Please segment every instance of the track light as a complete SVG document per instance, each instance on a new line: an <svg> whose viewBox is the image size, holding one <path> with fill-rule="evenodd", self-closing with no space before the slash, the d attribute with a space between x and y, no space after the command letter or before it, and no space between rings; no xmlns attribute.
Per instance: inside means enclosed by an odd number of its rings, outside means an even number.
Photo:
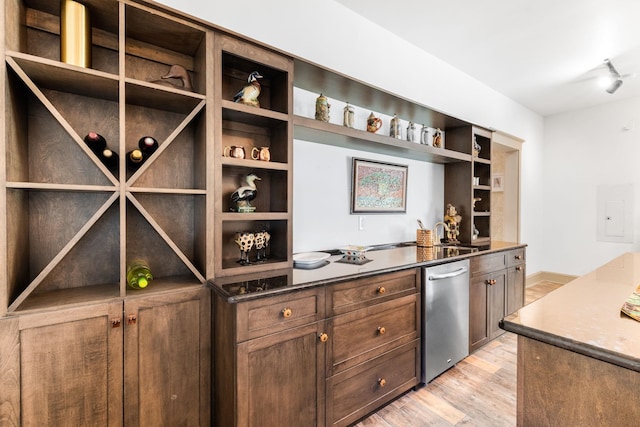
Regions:
<svg viewBox="0 0 640 427"><path fill-rule="evenodd" d="M614 79L612 83L606 88L606 92L613 94L621 86L623 82L620 75L615 68L609 59L605 59L604 62L607 66L611 75L612 79Z"/></svg>

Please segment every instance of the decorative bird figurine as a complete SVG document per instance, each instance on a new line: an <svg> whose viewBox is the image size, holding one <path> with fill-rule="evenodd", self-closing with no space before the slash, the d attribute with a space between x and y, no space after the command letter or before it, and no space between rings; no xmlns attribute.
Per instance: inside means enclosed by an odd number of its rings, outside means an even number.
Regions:
<svg viewBox="0 0 640 427"><path fill-rule="evenodd" d="M249 174L245 179L247 185L239 187L238 189L231 194L230 198L231 202L237 206L237 212L252 212L256 209L250 203L257 195L257 189L255 183L256 180L262 180L254 174Z"/></svg>
<svg viewBox="0 0 640 427"><path fill-rule="evenodd" d="M166 75L161 76L161 79L178 79L181 81L183 89L191 91L193 90L189 74L187 70L183 66L179 65L171 65L170 69ZM168 82L172 83L171 80L168 80Z"/></svg>
<svg viewBox="0 0 640 427"><path fill-rule="evenodd" d="M257 107L261 107L257 98L260 94L261 90L261 86L257 79L264 78L259 72L255 71L248 76L248 84L234 96L233 100L240 103Z"/></svg>

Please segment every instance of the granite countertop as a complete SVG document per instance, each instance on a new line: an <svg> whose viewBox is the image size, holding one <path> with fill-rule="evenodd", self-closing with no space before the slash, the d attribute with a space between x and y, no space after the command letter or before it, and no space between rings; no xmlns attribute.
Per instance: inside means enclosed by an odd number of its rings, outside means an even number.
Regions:
<svg viewBox="0 0 640 427"><path fill-rule="evenodd" d="M234 303L285 292L310 288L372 275L451 262L483 254L502 251L527 246L523 244L504 242L493 242L488 246L471 250L466 246L462 246L458 249L450 247L421 248L412 243L389 248L369 251L365 257L371 261L361 265L337 262L342 259L342 254L330 256L323 267L312 269L304 269L294 268L278 270L272 272L226 277L209 281L210 285L230 303Z"/></svg>
<svg viewBox="0 0 640 427"><path fill-rule="evenodd" d="M636 371L640 371L640 323L621 313L621 309L624 303L640 283L640 253L627 253L587 274L568 283L525 307L502 321L501 326L505 330Z"/></svg>

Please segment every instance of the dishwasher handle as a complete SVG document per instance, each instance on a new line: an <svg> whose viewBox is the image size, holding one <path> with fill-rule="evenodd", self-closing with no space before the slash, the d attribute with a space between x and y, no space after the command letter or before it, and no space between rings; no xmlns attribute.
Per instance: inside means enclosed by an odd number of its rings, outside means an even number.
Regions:
<svg viewBox="0 0 640 427"><path fill-rule="evenodd" d="M465 267L462 267L458 269L447 273L439 274L429 274L428 279L429 280L438 280L451 278L459 276L464 274L469 270Z"/></svg>

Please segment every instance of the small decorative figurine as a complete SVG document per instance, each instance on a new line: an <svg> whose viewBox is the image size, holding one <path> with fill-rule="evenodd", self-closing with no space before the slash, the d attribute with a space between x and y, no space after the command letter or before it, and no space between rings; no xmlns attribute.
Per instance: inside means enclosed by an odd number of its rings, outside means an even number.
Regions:
<svg viewBox="0 0 640 427"><path fill-rule="evenodd" d="M472 206L475 211L476 205L476 203L482 200L483 199L479 197L475 197L473 198L473 202Z"/></svg>
<svg viewBox="0 0 640 427"><path fill-rule="evenodd" d="M474 223L473 225L472 236L472 240L476 240L479 236L479 231L475 225Z"/></svg>
<svg viewBox="0 0 640 427"><path fill-rule="evenodd" d="M265 147L253 147L251 151L251 157L253 160L270 161L271 157L270 150L268 146L263 146Z"/></svg>
<svg viewBox="0 0 640 427"><path fill-rule="evenodd" d="M316 99L315 110L315 119L328 123L330 119L330 105L327 98L321 93L319 97Z"/></svg>
<svg viewBox="0 0 640 427"><path fill-rule="evenodd" d="M255 242L255 237L253 233L249 232L237 232L234 237L234 241L239 248L241 253L241 257L237 262L242 265L246 265L250 264L249 253Z"/></svg>
<svg viewBox="0 0 640 427"><path fill-rule="evenodd" d="M354 126L354 118L355 114L354 109L347 101L347 103L343 110L343 125L346 127L353 128Z"/></svg>
<svg viewBox="0 0 640 427"><path fill-rule="evenodd" d="M248 85L246 85L234 96L233 100L236 102L257 107L260 107L258 97L261 91L261 86L257 79L264 77L258 72L254 70L248 77Z"/></svg>
<svg viewBox="0 0 640 427"><path fill-rule="evenodd" d="M245 152L244 147L240 146L225 146L223 152L223 156L226 157L231 157L240 159L244 159L245 157Z"/></svg>
<svg viewBox="0 0 640 427"><path fill-rule="evenodd" d="M396 114L395 113L393 117L390 121L390 132L389 136L395 138L401 139L402 137L402 133L401 129L400 120L398 119Z"/></svg>
<svg viewBox="0 0 640 427"><path fill-rule="evenodd" d="M411 121L410 121L407 128L407 133L406 131L407 138L406 138L408 142L414 142L415 138L415 126L413 122Z"/></svg>
<svg viewBox="0 0 640 427"><path fill-rule="evenodd" d="M462 217L458 214L456 209L453 205L449 204L447 206L447 211L444 217L444 220L448 226L447 234L447 238L449 243L457 243L459 242L457 238L460 233L459 229L459 225L461 221Z"/></svg>
<svg viewBox="0 0 640 427"><path fill-rule="evenodd" d="M270 240L270 234L265 230L261 230L261 231L254 233L255 239L255 246L257 254L257 259L256 257L257 262L262 262L267 259L266 255L266 251Z"/></svg>
<svg viewBox="0 0 640 427"><path fill-rule="evenodd" d="M249 174L245 179L247 185L239 187L238 189L231 194L230 199L231 203L236 206L235 211L238 212L254 212L255 208L250 203L257 195L257 189L255 183L256 180L260 180L260 178L254 174ZM231 211L235 210L232 206Z"/></svg>
<svg viewBox="0 0 640 427"><path fill-rule="evenodd" d="M182 89L191 91L193 90L189 74L187 70L183 66L179 65L172 65L166 75L161 76L161 79L166 80L173 85L182 88ZM172 80L167 80L168 79L176 79L180 81L180 85L175 85Z"/></svg>
<svg viewBox="0 0 640 427"><path fill-rule="evenodd" d="M440 129L438 127L438 130L437 128L433 137L433 147L438 148L442 148L442 133Z"/></svg>
<svg viewBox="0 0 640 427"><path fill-rule="evenodd" d="M429 137L429 129L427 126L423 125L421 130L420 139L420 143L426 145L431 145L431 143Z"/></svg>
<svg viewBox="0 0 640 427"><path fill-rule="evenodd" d="M374 116L373 112L371 112L371 113L367 120L367 131L373 133L375 133L381 128L382 124L382 120L379 118Z"/></svg>
<svg viewBox="0 0 640 427"><path fill-rule="evenodd" d="M473 157L478 157L480 153L482 147L480 145L477 141L475 137L474 136L473 145Z"/></svg>

